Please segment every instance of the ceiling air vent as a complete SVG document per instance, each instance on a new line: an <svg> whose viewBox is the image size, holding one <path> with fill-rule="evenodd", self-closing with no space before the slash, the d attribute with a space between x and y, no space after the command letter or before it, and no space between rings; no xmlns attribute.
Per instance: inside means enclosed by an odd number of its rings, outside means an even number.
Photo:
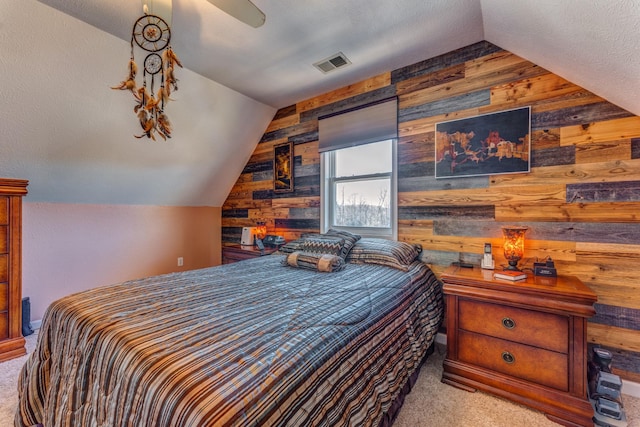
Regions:
<svg viewBox="0 0 640 427"><path fill-rule="evenodd" d="M345 66L351 64L351 62L342 52L338 52L330 57L318 62L312 64L318 69L325 74L332 71Z"/></svg>

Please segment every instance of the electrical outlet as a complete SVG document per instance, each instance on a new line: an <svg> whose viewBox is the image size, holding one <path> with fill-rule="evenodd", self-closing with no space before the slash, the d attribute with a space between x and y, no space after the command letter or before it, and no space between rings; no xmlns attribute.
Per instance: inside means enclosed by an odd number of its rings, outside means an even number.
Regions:
<svg viewBox="0 0 640 427"><path fill-rule="evenodd" d="M183 266L184 261L183 263L183 257L178 257L177 260L177 265L179 266Z"/></svg>

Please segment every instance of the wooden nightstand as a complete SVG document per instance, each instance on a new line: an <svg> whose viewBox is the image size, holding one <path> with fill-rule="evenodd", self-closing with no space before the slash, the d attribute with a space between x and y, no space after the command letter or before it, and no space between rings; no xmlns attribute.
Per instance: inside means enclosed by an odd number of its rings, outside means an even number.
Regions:
<svg viewBox="0 0 640 427"><path fill-rule="evenodd" d="M592 426L593 411L587 396L586 319L596 313L592 305L598 300L592 290L574 276L561 276L557 278L536 277L531 274L526 280L514 282L493 278L493 271L470 268L451 267L441 275L446 297L447 356L444 362L443 382L469 391L482 390L542 411L552 421L569 426Z"/></svg>
<svg viewBox="0 0 640 427"><path fill-rule="evenodd" d="M222 263L226 264L266 255L268 255L278 250L278 247L266 247L262 251L254 246L247 246L235 244L233 245L227 245L222 247Z"/></svg>

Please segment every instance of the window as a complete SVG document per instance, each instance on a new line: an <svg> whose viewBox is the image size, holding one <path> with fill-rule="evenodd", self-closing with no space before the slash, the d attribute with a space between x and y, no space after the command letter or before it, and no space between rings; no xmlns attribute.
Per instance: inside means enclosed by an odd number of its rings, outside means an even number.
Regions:
<svg viewBox="0 0 640 427"><path fill-rule="evenodd" d="M387 140L324 152L321 156L322 184L322 231L332 228L337 229L346 229L360 235L397 238L396 215L396 203L397 199L395 165L396 139Z"/></svg>
<svg viewBox="0 0 640 427"><path fill-rule="evenodd" d="M397 98L390 98L361 107L319 118L319 150L321 154L321 231L324 232L330 228L343 229L365 236L373 236L397 239L397 195L396 174L397 108Z"/></svg>

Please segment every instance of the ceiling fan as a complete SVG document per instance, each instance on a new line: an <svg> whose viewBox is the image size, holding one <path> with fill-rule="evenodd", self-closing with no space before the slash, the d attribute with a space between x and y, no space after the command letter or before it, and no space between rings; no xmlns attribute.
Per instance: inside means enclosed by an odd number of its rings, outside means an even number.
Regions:
<svg viewBox="0 0 640 427"><path fill-rule="evenodd" d="M249 0L208 0L209 2L228 14L254 28L258 28L264 24L266 17L264 13Z"/></svg>

